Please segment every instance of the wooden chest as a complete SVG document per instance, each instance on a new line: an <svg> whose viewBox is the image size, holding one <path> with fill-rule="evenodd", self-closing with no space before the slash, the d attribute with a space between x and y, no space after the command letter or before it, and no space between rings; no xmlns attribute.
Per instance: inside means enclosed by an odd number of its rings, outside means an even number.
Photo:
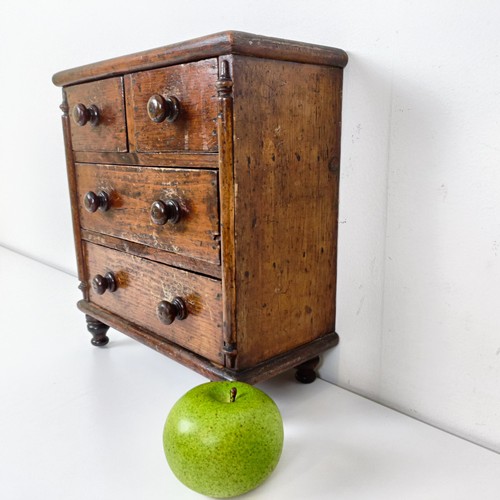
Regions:
<svg viewBox="0 0 500 500"><path fill-rule="evenodd" d="M63 87L62 115L80 286L84 297L77 305L85 314L94 346L108 343L107 330L111 326L212 379L234 379L254 383L301 364L299 379L312 381L318 354L338 343L335 325L336 261L342 81L347 56L343 50L235 32L226 32L60 72L53 76L53 83Z"/></svg>

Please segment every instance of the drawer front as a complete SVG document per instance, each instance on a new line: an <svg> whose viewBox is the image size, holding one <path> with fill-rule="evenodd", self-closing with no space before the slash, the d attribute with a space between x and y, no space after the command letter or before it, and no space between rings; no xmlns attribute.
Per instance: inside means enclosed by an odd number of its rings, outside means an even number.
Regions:
<svg viewBox="0 0 500 500"><path fill-rule="evenodd" d="M221 288L220 281L188 272L97 245L84 242L84 252L86 264L86 277L89 288L89 301L127 320L215 362L221 362L222 323ZM169 326L161 322L157 311L159 303L163 301L173 303L178 296L186 305L187 315L185 319L175 319ZM97 293L91 285L96 274L104 277L107 273L113 273L117 289L113 292L108 289L101 294Z"/></svg>
<svg viewBox="0 0 500 500"><path fill-rule="evenodd" d="M124 152L128 151L127 140L123 84L122 78L112 78L95 82L88 83L66 88L70 116L72 145L73 150L78 151L113 152ZM93 119L97 109L97 120Z"/></svg>
<svg viewBox="0 0 500 500"><path fill-rule="evenodd" d="M220 264L220 252L217 172L212 170L116 166L104 165L76 164L76 173L80 220L82 228L90 230L216 264ZM100 203L102 192L108 196L107 211ZM89 196L97 200L98 207L89 205Z"/></svg>
<svg viewBox="0 0 500 500"><path fill-rule="evenodd" d="M217 58L203 61L130 74L126 76L127 100L127 111L130 133L130 141L135 145L135 149L140 152L196 151L203 152L212 152L217 150L217 134L216 125L217 113L216 82L218 75ZM158 106L165 110L166 117L158 113ZM150 116L151 112L154 118L162 121L154 121ZM178 114L174 110L178 102ZM148 114L148 101L150 106Z"/></svg>

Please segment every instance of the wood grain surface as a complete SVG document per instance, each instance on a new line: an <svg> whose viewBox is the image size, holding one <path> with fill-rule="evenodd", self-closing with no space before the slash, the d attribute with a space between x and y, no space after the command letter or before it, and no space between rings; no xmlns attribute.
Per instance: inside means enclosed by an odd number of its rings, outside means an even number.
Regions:
<svg viewBox="0 0 500 500"><path fill-rule="evenodd" d="M79 215L82 228L150 246L159 249L212 263L219 264L220 256L217 171L196 169L150 168L144 167L76 164L76 172ZM156 225L151 221L150 212L152 203L157 200L165 201L169 199L176 199L181 207L181 219L175 224L168 222L163 225ZM90 213L85 209L83 202L85 194L90 191L96 193L101 190L106 192L111 200L109 210Z"/></svg>
<svg viewBox="0 0 500 500"><path fill-rule="evenodd" d="M217 107L215 83L217 79L217 58L144 72L133 73L125 77L129 139L131 151L146 152L155 151L159 152L172 151L209 152L217 150L217 134L216 129ZM148 99L155 94L166 98L173 95L180 103L180 114L173 122L163 121L157 124L149 118L147 111Z"/></svg>
<svg viewBox="0 0 500 500"><path fill-rule="evenodd" d="M301 364L301 379L314 379L314 363L304 364L338 342L335 327L338 203L343 68L348 56L340 49L237 32L226 32L62 72L52 79L67 90L69 104L63 118L79 271L85 298L78 306L92 317L114 327L211 378L239 379L254 383ZM166 326L156 317L160 301L170 302L178 296L187 301L189 317ZM71 118L71 107L80 103L85 106L96 105L102 112L100 124L79 126ZM172 305L163 302L163 322L168 323L173 316ZM87 119L87 109L78 107L81 124ZM96 289L104 294L98 294L89 286L97 274Z"/></svg>
<svg viewBox="0 0 500 500"><path fill-rule="evenodd" d="M128 150L125 117L124 95L122 78L113 78L66 88L71 128L72 147L76 151L99 151L124 152ZM99 111L99 123L95 126L89 123L83 126L77 125L71 117L72 110L79 102L88 107L95 104Z"/></svg>
<svg viewBox="0 0 500 500"><path fill-rule="evenodd" d="M292 61L333 66L342 68L347 64L348 58L346 52L341 49L297 41L288 40L236 31L225 31L165 46L78 67L62 71L55 74L52 80L55 85L64 86L80 82L132 72L194 61L223 55L236 54L281 60Z"/></svg>
<svg viewBox="0 0 500 500"><path fill-rule="evenodd" d="M233 56L232 61L234 85L234 173L235 197L234 234L237 343L238 347L237 365L240 370L334 331L335 320L336 256L341 93L342 73L338 68Z"/></svg>
<svg viewBox="0 0 500 500"><path fill-rule="evenodd" d="M86 280L89 287L89 301L135 324L141 325L155 333L191 350L215 362L221 362L222 325L221 302L221 286L220 281L171 267L111 249L88 243L84 243L83 247L87 266ZM163 300L171 301L177 296L183 298L188 308L188 317L183 320L176 320L168 326L161 323L157 317L157 304ZM101 295L96 294L89 284L96 274L103 275L110 271L116 276L117 290L112 293L108 291Z"/></svg>

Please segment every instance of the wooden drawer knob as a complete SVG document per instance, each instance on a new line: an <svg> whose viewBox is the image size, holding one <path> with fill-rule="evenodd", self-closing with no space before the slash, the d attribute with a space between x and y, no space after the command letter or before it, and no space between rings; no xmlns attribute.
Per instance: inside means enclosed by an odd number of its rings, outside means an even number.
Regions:
<svg viewBox="0 0 500 500"><path fill-rule="evenodd" d="M99 191L97 194L91 191L85 194L84 199L84 205L87 211L93 213L98 209L102 211L107 211L109 208L109 198L108 194L103 191Z"/></svg>
<svg viewBox="0 0 500 500"><path fill-rule="evenodd" d="M179 297L175 297L171 302L164 300L160 302L157 307L157 314L158 318L163 324L168 325L172 324L175 319L182 320L186 318L188 314L187 307L183 299Z"/></svg>
<svg viewBox="0 0 500 500"><path fill-rule="evenodd" d="M117 287L116 279L113 273L109 272L103 276L99 274L95 275L92 281L92 286L94 290L98 295L102 295L107 291L112 292L116 291Z"/></svg>
<svg viewBox="0 0 500 500"><path fill-rule="evenodd" d="M149 98L147 105L147 112L150 119L154 122L159 123L165 120L169 122L175 121L179 114L180 110L180 104L177 98L173 96L169 96L165 98L161 95L155 94Z"/></svg>
<svg viewBox="0 0 500 500"><path fill-rule="evenodd" d="M92 105L87 108L84 104L79 103L74 106L72 113L72 116L75 123L80 126L83 126L88 123L95 126L99 123L99 111L96 105Z"/></svg>
<svg viewBox="0 0 500 500"><path fill-rule="evenodd" d="M151 206L150 213L151 219L154 224L161 225L165 224L168 221L174 224L180 220L181 213L181 209L179 204L176 200L170 199L164 202L160 200L155 200Z"/></svg>

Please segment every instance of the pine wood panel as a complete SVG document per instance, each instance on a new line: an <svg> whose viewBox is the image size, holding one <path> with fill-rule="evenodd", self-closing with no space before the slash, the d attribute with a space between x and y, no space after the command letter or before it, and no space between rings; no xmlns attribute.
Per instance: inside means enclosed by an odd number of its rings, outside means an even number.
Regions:
<svg viewBox="0 0 500 500"><path fill-rule="evenodd" d="M216 58L203 61L132 74L126 76L127 113L131 150L140 152L161 151L192 151L208 152L217 150L217 134L216 129L217 107L215 83L218 75ZM171 123L166 120L157 124L148 117L147 106L149 98L156 94L166 98L173 95L180 103L180 115Z"/></svg>
<svg viewBox="0 0 500 500"><path fill-rule="evenodd" d="M233 56L232 65L234 84L234 157L235 209L234 224L236 315L238 352L237 365L240 370L334 331L339 152L341 70L328 67Z"/></svg>
<svg viewBox="0 0 500 500"><path fill-rule="evenodd" d="M221 362L221 330L222 324L221 301L221 286L220 281L177 269L128 254L89 243L83 243L86 265L86 279L89 289L89 298L90 302L135 324L140 325L156 334L205 357L215 362ZM163 325L157 317L156 311L158 303L162 300L172 301L177 296L184 298L188 308L188 317L183 320L176 320L170 325ZM114 293L107 291L102 295L97 295L90 285L91 281L96 274L103 275L108 272L113 272L119 285Z"/></svg>
<svg viewBox="0 0 500 500"><path fill-rule="evenodd" d="M108 235L212 263L219 264L220 256L217 171L196 169L150 168L144 167L80 164L76 164L76 178L81 228L100 232ZM150 216L151 204L157 200L165 201L173 198L181 205L181 219L175 224L168 222L163 225L157 225L152 222ZM90 191L97 193L101 190L106 192L110 199L110 208L106 211L87 212L83 202L86 193Z"/></svg>
<svg viewBox="0 0 500 500"><path fill-rule="evenodd" d="M95 126L89 123L83 126L79 126L71 119L71 130L72 146L75 151L98 151L123 152L127 151L127 134L125 120L124 94L122 78L113 78L66 88L70 119L75 105L80 103L88 107L95 104L99 111L99 123Z"/></svg>

